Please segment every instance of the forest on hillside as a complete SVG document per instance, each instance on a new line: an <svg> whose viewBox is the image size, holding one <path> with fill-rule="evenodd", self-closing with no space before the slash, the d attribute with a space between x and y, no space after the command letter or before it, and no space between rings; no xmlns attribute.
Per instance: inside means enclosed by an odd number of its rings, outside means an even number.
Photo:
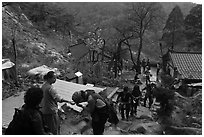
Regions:
<svg viewBox="0 0 204 137"><path fill-rule="evenodd" d="M160 54L159 43L162 39L162 35L165 35L165 26L167 22L168 17L175 7L178 5L179 10L174 12L180 12L179 14L181 21L174 20L176 24L181 24L179 29L179 31L184 31L189 24L185 24L186 27L184 28L183 24L190 11L196 4L183 2L179 3L133 3L118 3L114 2L106 3L87 3L76 3L72 2L62 3L19 3L9 3L10 7L12 7L15 13L20 12L24 13L29 20L33 23L34 27L46 36L53 35L59 35L60 39L59 45L64 45L62 46L66 48L77 43L77 40L81 39L86 42L87 46L93 45L91 39L96 39L92 37L99 37L104 40L107 52L111 51L116 49L118 44L120 40L125 39L131 35L127 33L133 34L133 37L129 38L128 39L131 49L134 51L140 50L141 44L140 45L141 39L138 35L139 31L144 31L142 40L142 52L151 57L158 59L156 55ZM183 50L190 43L191 39L188 39L190 34L185 35L186 33L182 32L181 36L183 37L182 41L176 39L173 41L179 41L183 44L175 43L175 47L179 47L179 50ZM138 20L139 15L134 18L135 14L145 15L145 11L146 10L142 11L142 7L146 8L150 7L148 12L153 16L150 22L145 21L151 18L147 16L139 19L141 21L143 21L143 26L140 25ZM164 40L165 41L164 48L169 47L168 43ZM100 42L95 44L95 48L100 47ZM128 46L123 43L122 46L124 48L128 48ZM142 27L146 24L144 23L148 23L146 28ZM93 36L96 30L98 34ZM134 9L140 7L137 11ZM174 32L178 30L169 30ZM55 49L58 49L58 44Z"/></svg>
<svg viewBox="0 0 204 137"><path fill-rule="evenodd" d="M79 70L87 75L93 72L94 65L106 62L109 70L114 67L115 71L115 76L117 76L117 70L126 65L133 66L137 66L143 58L150 58L151 62L158 62L161 55L165 53L169 48L178 51L201 51L202 47L202 5L187 2L175 3L149 2L142 3L142 2L129 3L123 2L112 2L108 3L98 2L89 2L79 3L69 2L63 3L59 2L19 2L4 2L2 6L2 54L3 58L10 58L17 66L18 70L27 70L36 66L43 65L47 65L52 67L71 68L75 71ZM69 54L73 46L80 44L85 45L84 49L88 49L89 53L88 59L77 58ZM81 54L87 50L80 51L76 54ZM100 60L98 56L102 56ZM80 67L85 65L86 63L86 67Z"/></svg>

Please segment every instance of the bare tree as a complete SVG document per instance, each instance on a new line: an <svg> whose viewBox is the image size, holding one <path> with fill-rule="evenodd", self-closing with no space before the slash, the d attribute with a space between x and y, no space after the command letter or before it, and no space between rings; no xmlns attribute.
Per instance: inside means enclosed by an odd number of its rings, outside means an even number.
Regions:
<svg viewBox="0 0 204 137"><path fill-rule="evenodd" d="M162 9L160 4L159 3L151 2L152 3L144 2L140 2L138 3L134 3L128 4L128 8L127 11L128 15L128 19L132 25L133 33L138 36L139 40L139 45L137 59L137 65L139 65L140 61L140 55L142 50L143 44L144 35L147 30L154 30L156 29L158 25L162 25L160 24L163 19L163 17L161 9Z"/></svg>

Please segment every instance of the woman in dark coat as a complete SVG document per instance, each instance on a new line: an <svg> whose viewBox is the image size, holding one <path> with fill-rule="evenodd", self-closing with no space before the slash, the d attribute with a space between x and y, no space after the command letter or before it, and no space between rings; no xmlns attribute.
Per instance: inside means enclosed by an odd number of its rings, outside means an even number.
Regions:
<svg viewBox="0 0 204 137"><path fill-rule="evenodd" d="M139 85L137 84L136 84L133 89L132 94L133 99L131 107L131 115L135 115L133 114L137 115L137 106L139 105L139 101L142 95L140 89Z"/></svg>
<svg viewBox="0 0 204 137"><path fill-rule="evenodd" d="M39 109L40 108L39 105L43 97L43 91L39 88L38 88L32 87L34 88L29 88L24 97L24 103L25 103L22 107L18 109L16 107L15 113L13 117L13 119L6 130L5 134L8 135L43 135L50 134L52 133L47 132L43 121L43 117L42 114Z"/></svg>

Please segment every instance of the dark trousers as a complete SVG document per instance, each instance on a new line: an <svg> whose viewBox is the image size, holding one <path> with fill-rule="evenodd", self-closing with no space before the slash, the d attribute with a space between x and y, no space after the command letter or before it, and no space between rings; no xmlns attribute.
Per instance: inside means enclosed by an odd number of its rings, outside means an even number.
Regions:
<svg viewBox="0 0 204 137"><path fill-rule="evenodd" d="M93 134L96 135L103 135L104 130L105 126L106 120L104 121L97 121L99 122L92 121Z"/></svg>
<svg viewBox="0 0 204 137"><path fill-rule="evenodd" d="M160 69L157 69L156 75L158 76Z"/></svg>
<svg viewBox="0 0 204 137"><path fill-rule="evenodd" d="M149 107L150 109L153 102L153 100L152 96L145 96L144 101L144 105L146 108L146 102L148 98L149 100Z"/></svg>
<svg viewBox="0 0 204 137"><path fill-rule="evenodd" d="M145 71L145 67L147 66L142 66L143 68L143 74Z"/></svg>
<svg viewBox="0 0 204 137"><path fill-rule="evenodd" d="M107 121L109 115L108 114L108 108L106 107L105 107L98 109L97 107L95 111L92 115L92 124L93 134L96 135L103 135L104 130L106 121Z"/></svg>
<svg viewBox="0 0 204 137"><path fill-rule="evenodd" d="M158 77L160 69L157 69L156 75L156 79L158 82Z"/></svg>
<svg viewBox="0 0 204 137"><path fill-rule="evenodd" d="M60 121L58 113L54 113L52 114L44 114L43 116L45 124L53 135L59 135L60 133Z"/></svg>
<svg viewBox="0 0 204 137"><path fill-rule="evenodd" d="M150 83L150 76L146 76L146 85Z"/></svg>
<svg viewBox="0 0 204 137"><path fill-rule="evenodd" d="M126 111L126 118L127 120L129 118L130 106L130 104L121 104L120 108L121 106L121 116L123 120L125 118L124 115L124 111Z"/></svg>
<svg viewBox="0 0 204 137"><path fill-rule="evenodd" d="M139 99L136 99L135 102L132 103L131 108L131 115L136 114L137 114L137 107L139 104Z"/></svg>

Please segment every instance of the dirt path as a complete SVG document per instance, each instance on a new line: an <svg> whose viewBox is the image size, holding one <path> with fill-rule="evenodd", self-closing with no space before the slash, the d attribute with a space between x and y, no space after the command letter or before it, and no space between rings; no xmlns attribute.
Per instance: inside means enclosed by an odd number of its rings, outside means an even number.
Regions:
<svg viewBox="0 0 204 137"><path fill-rule="evenodd" d="M121 117L119 113L118 114L119 120L120 120L116 128L109 123L107 121L105 130L104 135L128 135L135 134L154 135L158 135L162 134L162 130L160 125L154 120L152 114L153 116L152 110L151 112L148 108L141 106L139 106L138 109L137 116L132 116L129 121L121 120ZM66 118L67 119L63 120L61 127L61 135L81 134L80 131L87 123L83 121L77 123L75 120L76 124L73 123L74 119L80 119L80 115L73 111L70 111L66 114ZM86 135L91 135L92 133L92 131L90 127L89 129L84 132L83 134Z"/></svg>
<svg viewBox="0 0 204 137"><path fill-rule="evenodd" d="M106 125L105 132L104 130L104 135L128 135L135 134L154 135L161 135L163 132L161 127L158 122L155 121L153 117L154 109L155 106L150 110L147 108L140 105L138 108L137 112L137 116L133 116L129 118L131 119L128 121L121 120L121 117L119 113L118 114L119 120L120 120L117 126L118 127L111 126L111 124L107 122ZM73 119L80 119L80 115L74 112L70 111L69 111L66 116L66 118L63 122L61 126L61 133L62 135L73 134L81 134L80 131L80 129L84 127L87 123L83 121L82 121L77 124L73 124ZM134 77L134 72L124 72L123 74L123 78L129 79L133 79ZM153 68L151 71L152 74L151 81L155 81L156 79L156 70ZM90 127L87 131L82 134L87 135L91 135L92 133L92 131ZM142 82L145 83L145 80L141 74L139 77ZM141 90L145 85L146 84L142 84L140 87ZM131 89L133 86L134 85L130 85Z"/></svg>

